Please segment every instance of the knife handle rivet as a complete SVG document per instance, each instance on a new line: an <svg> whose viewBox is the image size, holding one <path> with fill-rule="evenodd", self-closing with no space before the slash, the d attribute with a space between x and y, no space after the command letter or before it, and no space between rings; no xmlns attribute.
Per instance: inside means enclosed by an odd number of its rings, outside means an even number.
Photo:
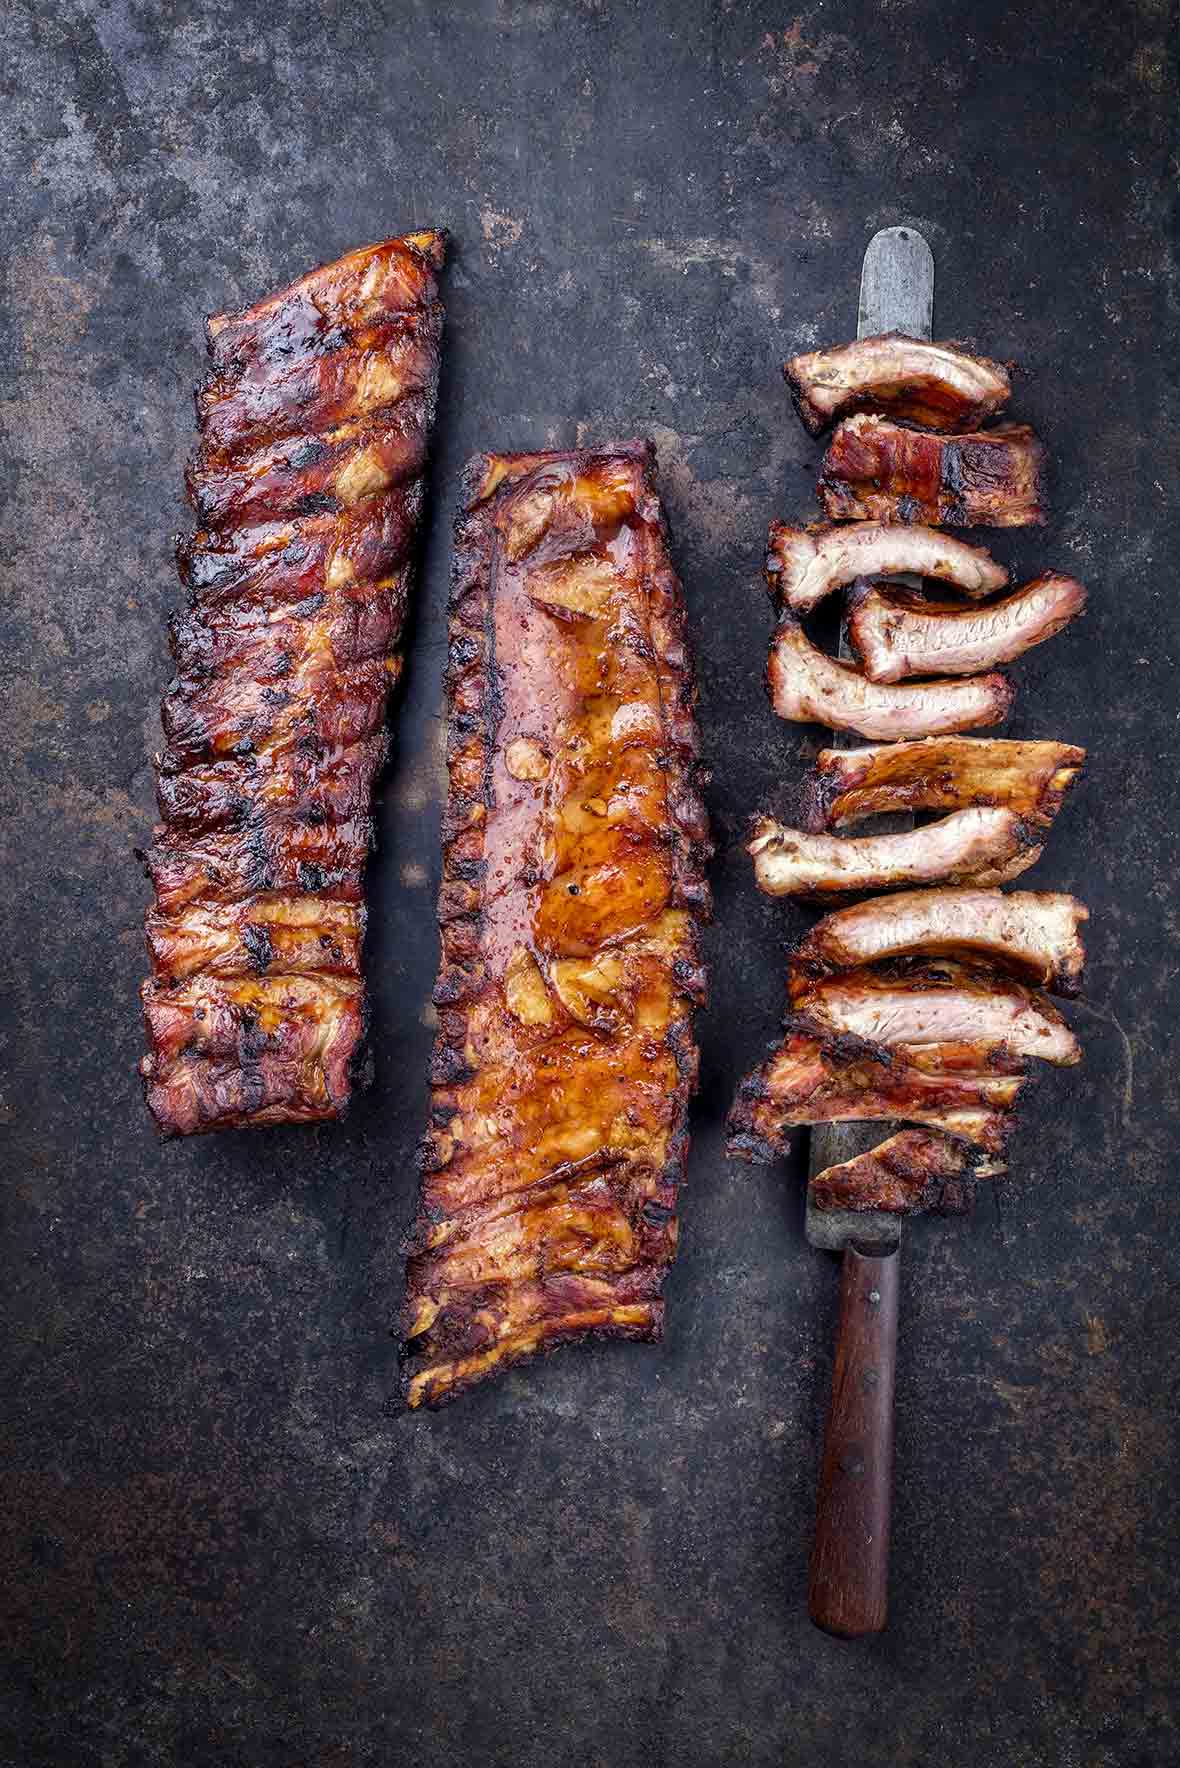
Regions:
<svg viewBox="0 0 1180 1768"><path fill-rule="evenodd" d="M852 1477L858 1478L863 1476L866 1467L865 1458L862 1450L858 1447L851 1447L843 1453L839 1459L838 1464L840 1471Z"/></svg>
<svg viewBox="0 0 1180 1768"><path fill-rule="evenodd" d="M869 1368L864 1373L862 1377L862 1384L863 1388L870 1391L876 1389L879 1384L880 1378L878 1370L874 1368Z"/></svg>
<svg viewBox="0 0 1180 1768"><path fill-rule="evenodd" d="M868 1293L868 1301L873 1305L879 1304L881 1297L879 1290L873 1289Z"/></svg>

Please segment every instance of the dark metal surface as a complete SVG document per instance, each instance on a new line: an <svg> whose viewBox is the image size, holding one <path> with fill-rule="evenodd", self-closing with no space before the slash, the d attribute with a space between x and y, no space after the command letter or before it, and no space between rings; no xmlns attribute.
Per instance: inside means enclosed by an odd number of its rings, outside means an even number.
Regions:
<svg viewBox="0 0 1180 1768"><path fill-rule="evenodd" d="M24 1768L395 1765L953 1763L1157 1768L1180 1758L1175 1680L1178 1343L1174 1053L1177 917L1176 464L1175 8L1164 0L1072 7L909 0L791 9L691 0L195 6L19 0L8 10L3 123L10 284L5 316L3 876L10 959L3 998L5 1179L2 1761ZM875 228L909 219L929 237L938 263L939 328L1026 363L1015 408L1042 428L1056 461L1053 525L996 545L1023 572L1058 564L1091 584L1087 617L1021 663L1013 731L1087 742L1093 759L1031 883L1077 889L1092 905L1086 1068L1048 1077L1027 1108L1011 1180L966 1223L920 1225L906 1238L891 1630L854 1650L816 1634L803 1607L820 1415L827 1387L836 1273L804 1245L799 1170L728 1167L719 1156L724 1107L782 1011L781 944L803 918L755 895L740 841L747 812L797 776L816 736L772 719L760 683L771 619L758 576L767 517L811 511L816 449L792 416L778 365L790 352L855 330L855 265ZM425 1092L441 763L440 687L449 519L461 460L478 445L531 447L646 431L655 438L695 635L720 859L698 1130L664 1346L573 1349L429 1417L391 1418L393 1319ZM129 852L147 829L171 562L203 312L263 293L319 258L417 221L456 232L435 508L372 892L375 1084L345 1127L157 1146L138 1097L141 885Z"/></svg>

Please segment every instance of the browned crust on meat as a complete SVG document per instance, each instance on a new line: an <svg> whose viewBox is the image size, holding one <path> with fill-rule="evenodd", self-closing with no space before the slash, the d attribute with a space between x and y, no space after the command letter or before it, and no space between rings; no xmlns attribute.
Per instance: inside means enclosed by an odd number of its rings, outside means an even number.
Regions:
<svg viewBox="0 0 1180 1768"><path fill-rule="evenodd" d="M935 1072L912 1064L897 1052L853 1037L837 1038L813 1028L802 1015L789 1019L786 1039L771 1048L766 1061L741 1082L729 1114L727 1151L731 1156L763 1162L783 1155L797 1129L818 1123L887 1120L942 1126L963 1140L998 1154L1011 1131L1013 1105L1024 1082L1023 1073L1004 1073L989 1064L973 1072Z"/></svg>
<svg viewBox="0 0 1180 1768"><path fill-rule="evenodd" d="M1049 827L1086 758L1083 747L1052 741L1024 741L955 735L821 751L801 790L800 827L816 833L877 814L995 806L1011 809L1034 826Z"/></svg>
<svg viewBox="0 0 1180 1768"><path fill-rule="evenodd" d="M186 477L199 528L176 547L189 606L172 618L170 640L177 671L161 702L165 748L155 759L160 819L144 862L156 892L146 928L153 973L141 989L150 1049L140 1066L148 1105L163 1135L336 1118L347 1108L367 1018L360 957L364 929L363 872L372 840L371 791L386 754L385 714L396 676L438 379L443 310L437 298L445 235L431 232L393 239L351 253L240 313L213 316L206 324L212 371L197 392L199 443Z"/></svg>
<svg viewBox="0 0 1180 1768"><path fill-rule="evenodd" d="M960 1214L970 1213L974 1204L974 1178L994 1178L1005 1170L1002 1163L940 1132L923 1129L902 1129L870 1151L817 1172L810 1181L809 1194L814 1208L823 1211Z"/></svg>
<svg viewBox="0 0 1180 1768"><path fill-rule="evenodd" d="M838 418L857 412L883 413L939 431L970 429L1002 410L1010 395L1009 366L975 354L959 343L923 341L897 331L873 335L844 345L798 355L786 363L783 370L800 421L816 437Z"/></svg>
<svg viewBox="0 0 1180 1768"><path fill-rule="evenodd" d="M830 520L875 520L955 527L1040 525L1046 520L1043 445L1029 426L1009 424L986 430L944 436L911 429L882 418L862 415L843 420L834 432L821 466L818 489L825 513Z"/></svg>
<svg viewBox="0 0 1180 1768"><path fill-rule="evenodd" d="M661 1278L676 1248L675 1204L688 1146L686 1111L697 1068L691 1018L705 985L696 929L709 910L708 852L683 597L670 563L648 444L634 441L594 452L478 456L467 468L450 603L448 791L439 910L443 952L435 998L439 1014L420 1213L408 1240L405 1402L437 1405L501 1369L585 1334L652 1339L662 1330Z"/></svg>

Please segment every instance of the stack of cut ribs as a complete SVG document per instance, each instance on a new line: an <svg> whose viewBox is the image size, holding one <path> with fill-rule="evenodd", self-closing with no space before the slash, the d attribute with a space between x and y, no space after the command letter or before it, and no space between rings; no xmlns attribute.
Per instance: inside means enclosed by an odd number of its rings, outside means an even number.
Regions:
<svg viewBox="0 0 1180 1768"><path fill-rule="evenodd" d="M1004 719L1015 691L1000 667L1058 632L1085 607L1085 590L1073 578L1050 571L1013 591L1005 567L944 529L1043 523L1042 444L1025 424L987 425L1008 403L1007 370L960 347L889 334L794 358L784 369L802 422L816 436L835 423L818 479L826 521L804 529L772 524L765 572L778 613L766 681L778 715L869 739L862 748L824 749L804 783L792 824L759 816L749 845L759 889L832 907L789 956L786 1036L740 1087L730 1115L730 1153L752 1160L775 1159L798 1126L850 1121L887 1123L880 1145L813 1176L812 1207L869 1212L969 1209L976 1179L1002 1173L1014 1109L1032 1059L1070 1065L1081 1059L1077 1041L1046 994L1075 995L1081 986L1083 905L1064 893L1000 889L1033 866L1085 752L1069 743L961 735ZM803 622L835 591L844 589L851 660L831 657L809 638ZM937 583L936 597L896 582L901 573ZM924 821L897 829L898 813Z"/></svg>

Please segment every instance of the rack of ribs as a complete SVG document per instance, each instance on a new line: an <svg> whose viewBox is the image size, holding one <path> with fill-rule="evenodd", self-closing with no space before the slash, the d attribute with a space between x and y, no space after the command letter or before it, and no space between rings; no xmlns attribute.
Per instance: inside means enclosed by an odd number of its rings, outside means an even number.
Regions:
<svg viewBox="0 0 1180 1768"><path fill-rule="evenodd" d="M439 1016L420 1210L410 1235L405 1318L408 1405L437 1404L508 1365L585 1333L652 1340L662 1329L661 1279L676 1249L676 1196L687 1152L686 1112L698 1065L691 1020L705 990L697 927L710 908L704 869L710 849L701 799L693 685L681 591L670 562L648 445L630 442L600 451L481 456L468 467L465 509L457 525L447 684L449 790L439 911L443 953L435 998Z"/></svg>
<svg viewBox="0 0 1180 1768"><path fill-rule="evenodd" d="M161 703L165 748L155 759L160 820L144 861L156 895L146 923L152 973L142 991L150 1048L141 1065L148 1106L164 1135L336 1118L348 1104L366 1014L361 965L364 867L372 836L370 793L386 754L385 707L396 677L437 387L443 312L437 293L445 236L427 231L357 250L243 312L215 316L206 323L212 371L197 393L199 444L186 478L199 529L177 546L189 606L170 623L176 673Z"/></svg>

